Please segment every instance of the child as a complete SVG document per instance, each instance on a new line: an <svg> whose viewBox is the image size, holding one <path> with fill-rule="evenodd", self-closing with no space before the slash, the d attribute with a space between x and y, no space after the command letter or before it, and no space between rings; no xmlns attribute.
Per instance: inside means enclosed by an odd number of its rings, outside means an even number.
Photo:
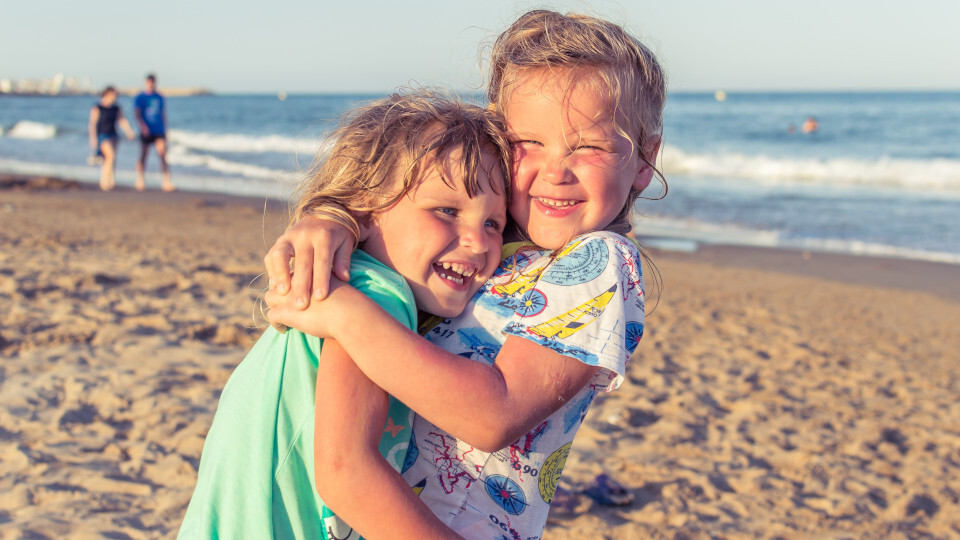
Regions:
<svg viewBox="0 0 960 540"><path fill-rule="evenodd" d="M372 537L450 538L454 534L429 511L399 475L411 434L411 411L368 381L333 339L322 341L293 330L282 335L269 327L227 382L204 447L195 491L180 530L180 538L358 538L357 532ZM417 308L442 317L456 317L498 265L506 216L510 147L495 113L423 92L392 96L350 113L333 136L333 149L319 158L310 179L302 186L294 221L315 212L330 214L359 231L362 250L354 253L352 284L405 329L416 328ZM332 516L325 503L358 532ZM336 205L337 211L324 210L321 205ZM360 318L350 322L364 328Z"/></svg>
<svg viewBox="0 0 960 540"><path fill-rule="evenodd" d="M455 532L469 538L539 538L572 440L597 392L618 386L643 330L644 299L638 249L620 234L630 230L629 214L638 195L650 183L660 142L665 91L662 71L653 54L616 25L590 17L535 11L523 15L495 42L489 96L494 107L505 115L515 154L510 213L517 226L510 239L536 244L504 259L500 269L459 317L443 321L423 339L389 319L377 307L347 286L334 284L327 300L306 305L308 280L296 274L309 272L313 252L329 260L330 246L314 244L312 237L327 239L345 235L320 220L307 221L284 234L264 260L278 287L267 294L270 320L336 339L368 377L417 412L408 460L415 462L403 475L411 485L423 484L421 498ZM365 322L365 332L323 313L340 309ZM289 287L290 275L277 273L278 266L286 265L295 246L294 295L282 295ZM315 296L323 296L325 285L318 284Z"/></svg>
<svg viewBox="0 0 960 540"><path fill-rule="evenodd" d="M100 185L101 189L105 191L112 190L115 186L115 173L116 155L118 143L117 123L122 127L128 139L132 139L134 134L130 124L124 116L121 108L116 104L117 92L113 86L107 86L102 92L100 101L90 109L88 129L93 163L99 162L101 166Z"/></svg>

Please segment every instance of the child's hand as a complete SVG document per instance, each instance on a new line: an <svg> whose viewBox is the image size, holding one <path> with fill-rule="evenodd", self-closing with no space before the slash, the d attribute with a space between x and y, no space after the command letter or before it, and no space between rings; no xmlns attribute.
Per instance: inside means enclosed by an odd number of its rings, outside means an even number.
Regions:
<svg viewBox="0 0 960 540"><path fill-rule="evenodd" d="M329 338L334 337L334 324L344 318L349 318L349 314L352 294L361 294L346 283L334 278L331 282L331 288L328 297L322 301L314 300L306 309L297 305L293 295L284 295L271 288L264 296L264 300L267 305L266 315L269 322L276 328L288 327L295 328L307 334L323 338Z"/></svg>
<svg viewBox="0 0 960 540"><path fill-rule="evenodd" d="M292 290L295 308L303 310L309 306L311 287L315 300L322 300L327 294L332 271L335 276L349 281L349 266L355 240L347 228L334 222L313 217L304 217L301 221L281 235L264 258L271 290L283 295ZM291 281L291 261L293 261L293 276Z"/></svg>

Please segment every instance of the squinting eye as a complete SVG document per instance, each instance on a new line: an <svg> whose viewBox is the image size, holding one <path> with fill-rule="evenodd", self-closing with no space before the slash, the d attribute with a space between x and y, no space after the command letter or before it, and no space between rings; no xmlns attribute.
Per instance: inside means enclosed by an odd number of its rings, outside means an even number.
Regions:
<svg viewBox="0 0 960 540"><path fill-rule="evenodd" d="M510 143L512 147L521 146L526 146L531 145L538 146L541 144L537 141L531 140L517 140Z"/></svg>
<svg viewBox="0 0 960 540"><path fill-rule="evenodd" d="M437 211L445 215L453 216L457 216L457 211L455 209L451 208L438 208Z"/></svg>

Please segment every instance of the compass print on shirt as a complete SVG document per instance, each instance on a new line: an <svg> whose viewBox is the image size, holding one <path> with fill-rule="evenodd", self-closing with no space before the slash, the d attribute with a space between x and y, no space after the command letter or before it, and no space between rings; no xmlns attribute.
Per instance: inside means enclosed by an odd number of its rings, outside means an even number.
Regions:
<svg viewBox="0 0 960 540"><path fill-rule="evenodd" d="M485 481L486 491L492 500L507 512L513 515L519 515L525 510L527 505L525 496L522 490L518 484L505 476L499 475L490 475Z"/></svg>

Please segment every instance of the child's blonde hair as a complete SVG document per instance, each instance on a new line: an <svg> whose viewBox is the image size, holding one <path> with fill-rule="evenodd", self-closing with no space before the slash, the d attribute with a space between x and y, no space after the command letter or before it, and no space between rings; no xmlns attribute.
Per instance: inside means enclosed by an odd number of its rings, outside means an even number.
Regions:
<svg viewBox="0 0 960 540"><path fill-rule="evenodd" d="M370 103L346 113L317 157L306 180L299 186L291 224L308 215L335 220L359 236L358 220L364 220L389 207L417 186L426 167L434 167L451 188L455 188L444 174L444 165L459 167L462 177L462 187L470 197L481 191L479 175L483 154L494 154L497 158L492 170L486 171L491 177L491 188L498 194L509 195L511 160L503 120L499 115L487 109L457 101L428 90L408 90ZM498 185L491 176L497 171L504 182Z"/></svg>
<svg viewBox="0 0 960 540"><path fill-rule="evenodd" d="M653 165L656 156L643 155L645 146L652 137L661 135L666 94L664 73L654 54L645 46L618 25L589 16L577 14L562 14L545 10L534 10L523 15L498 37L492 49L488 99L502 113L513 88L519 80L533 70L556 69L569 70L579 76L576 83L586 83L606 94L610 113L619 133L635 144L640 157L663 179L662 175ZM632 188L624 208L606 229L624 234L631 230L630 213L640 193Z"/></svg>

